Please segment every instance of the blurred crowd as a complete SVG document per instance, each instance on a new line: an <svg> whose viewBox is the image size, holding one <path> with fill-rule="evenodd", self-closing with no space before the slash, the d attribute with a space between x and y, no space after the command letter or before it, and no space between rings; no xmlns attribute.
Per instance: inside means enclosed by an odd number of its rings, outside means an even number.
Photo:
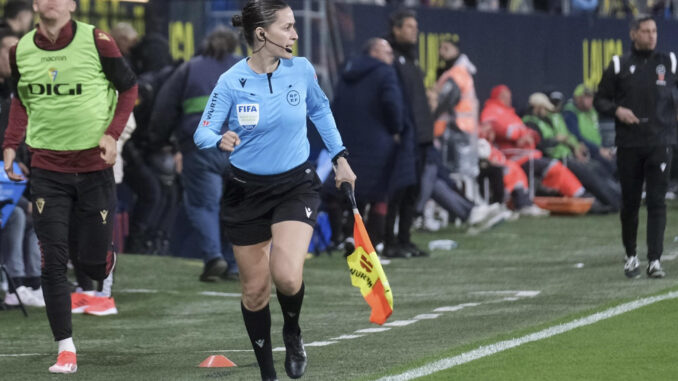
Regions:
<svg viewBox="0 0 678 381"><path fill-rule="evenodd" d="M340 0L344 2L377 5L385 6L387 5L413 7L433 7L460 10L475 10L489 12L534 13L541 13L571 15L590 15L600 17L614 17L621 18L638 15L639 13L652 15L659 18L672 19L677 17L676 10L678 3L674 0L544 0Z"/></svg>

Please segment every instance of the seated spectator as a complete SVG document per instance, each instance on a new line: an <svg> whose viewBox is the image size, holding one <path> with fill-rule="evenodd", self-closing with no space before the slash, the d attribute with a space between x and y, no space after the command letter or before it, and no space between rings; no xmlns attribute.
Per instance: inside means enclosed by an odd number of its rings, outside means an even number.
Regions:
<svg viewBox="0 0 678 381"><path fill-rule="evenodd" d="M594 195L606 208L600 212L616 212L619 208L621 195L619 187L610 176L603 171L598 171L595 165L590 162L586 154L586 147L577 140L568 130L561 116L545 94L541 93L534 93L529 97L530 113L523 118L526 125L539 133L540 139L537 147L548 157L560 160L566 164L568 169L572 171L586 189Z"/></svg>
<svg viewBox="0 0 678 381"><path fill-rule="evenodd" d="M536 146L540 139L539 134L525 125L512 107L512 99L510 89L504 85L498 85L492 89L490 98L486 102L481 114L480 121L490 128L491 134L486 134L496 146L502 155L506 155L507 159L506 163L513 162L521 166L524 171L528 172L531 166L535 176L541 178L541 184L546 188L552 189L564 196L573 197L578 197L584 194L585 190L573 173L556 160L544 158L541 152L537 150ZM495 157L500 158L499 154L493 151Z"/></svg>
<svg viewBox="0 0 678 381"><path fill-rule="evenodd" d="M422 178L422 184L419 198L416 205L416 211L418 215L422 216L426 204L429 199L433 200L447 211L452 216L471 226L491 222L491 225L485 226L486 229L510 217L511 213L497 203L490 206L486 205L477 205L472 201L464 197L451 178L451 172L443 165L441 156L437 149L431 147L430 151L427 155L427 162L424 167Z"/></svg>
<svg viewBox="0 0 678 381"><path fill-rule="evenodd" d="M572 99L565 104L562 114L568 129L577 139L580 142L586 145L591 158L601 164L610 174L615 175L617 171L616 164L616 157L612 147L604 147L602 144L602 139L597 111L593 108L593 99L594 93L592 89L581 83L575 88Z"/></svg>

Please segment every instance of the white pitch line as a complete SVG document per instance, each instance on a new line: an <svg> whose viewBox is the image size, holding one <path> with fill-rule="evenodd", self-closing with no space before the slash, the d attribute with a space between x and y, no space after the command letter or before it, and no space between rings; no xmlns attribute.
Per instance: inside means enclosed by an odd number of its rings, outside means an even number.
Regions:
<svg viewBox="0 0 678 381"><path fill-rule="evenodd" d="M34 356L42 356L47 354L33 353L25 353L23 354L0 354L0 357L17 357Z"/></svg>
<svg viewBox="0 0 678 381"><path fill-rule="evenodd" d="M479 305L482 303L465 303L460 305L452 306L446 306L437 308L432 311L436 312L452 312L460 310L467 307L474 307Z"/></svg>
<svg viewBox="0 0 678 381"><path fill-rule="evenodd" d="M306 347L318 347L325 346L337 343L337 341L315 341L303 345Z"/></svg>
<svg viewBox="0 0 678 381"><path fill-rule="evenodd" d="M224 349L222 350L217 350L201 351L202 353L221 352L253 352L253 349Z"/></svg>
<svg viewBox="0 0 678 381"><path fill-rule="evenodd" d="M229 293L219 292L209 291L205 291L203 292L199 292L200 295L213 296L233 297L237 297L239 298L241 297L241 293Z"/></svg>
<svg viewBox="0 0 678 381"><path fill-rule="evenodd" d="M121 290L116 290L116 293L150 293L155 294L153 293L158 293L158 290L146 289L119 289Z"/></svg>
<svg viewBox="0 0 678 381"><path fill-rule="evenodd" d="M518 297L534 297L540 294L541 291L531 290L498 290L496 291L477 291L469 293L475 295L512 295Z"/></svg>
<svg viewBox="0 0 678 381"><path fill-rule="evenodd" d="M419 314L412 319L416 320L435 319L439 317L441 315L439 314Z"/></svg>
<svg viewBox="0 0 678 381"><path fill-rule="evenodd" d="M678 298L678 292L674 291L665 294L641 299L627 303L566 323L555 326L515 339L503 341L486 346L482 346L474 350L455 356L436 361L395 376L389 376L381 378L376 381L406 381L425 376L463 364L532 342L542 340L584 326L590 325L603 320L620 315L651 304L665 300Z"/></svg>
<svg viewBox="0 0 678 381"><path fill-rule="evenodd" d="M368 328L364 329L356 330L355 333L375 333L387 331L391 329L392 328Z"/></svg>
<svg viewBox="0 0 678 381"><path fill-rule="evenodd" d="M389 322L384 324L384 326L389 327L401 327L409 325L417 322L419 320L397 320L395 321Z"/></svg>
<svg viewBox="0 0 678 381"><path fill-rule="evenodd" d="M358 338L365 336L363 335L343 335L329 339L332 340L346 340Z"/></svg>

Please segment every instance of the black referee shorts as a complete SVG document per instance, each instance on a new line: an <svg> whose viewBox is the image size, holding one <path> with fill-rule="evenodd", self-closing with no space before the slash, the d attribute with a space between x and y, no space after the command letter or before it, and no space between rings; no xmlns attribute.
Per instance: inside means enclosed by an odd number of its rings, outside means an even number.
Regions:
<svg viewBox="0 0 678 381"><path fill-rule="evenodd" d="M272 236L271 225L283 221L301 221L314 227L320 202L319 192L321 187L321 183L312 165L307 162L297 167L284 173L273 175L254 175L232 166L232 173L225 179L222 203L222 219L227 237L235 245L242 246L255 244L269 240Z"/></svg>

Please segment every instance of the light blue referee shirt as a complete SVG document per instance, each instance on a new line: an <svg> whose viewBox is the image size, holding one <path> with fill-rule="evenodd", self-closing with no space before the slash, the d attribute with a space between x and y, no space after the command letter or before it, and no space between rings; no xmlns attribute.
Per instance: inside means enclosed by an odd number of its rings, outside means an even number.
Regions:
<svg viewBox="0 0 678 381"><path fill-rule="evenodd" d="M332 157L342 151L344 147L336 126L327 98L319 86L314 68L306 58L296 57L290 60L282 58L277 69L272 73L258 74L249 67L246 59L241 60L222 75L211 94L194 137L195 144L201 149L215 149L221 138L220 130L225 123L240 137L241 142L230 155L230 163L237 168L253 174L266 175L282 173L298 166L308 160L310 150L306 125L308 115L318 131Z"/></svg>

